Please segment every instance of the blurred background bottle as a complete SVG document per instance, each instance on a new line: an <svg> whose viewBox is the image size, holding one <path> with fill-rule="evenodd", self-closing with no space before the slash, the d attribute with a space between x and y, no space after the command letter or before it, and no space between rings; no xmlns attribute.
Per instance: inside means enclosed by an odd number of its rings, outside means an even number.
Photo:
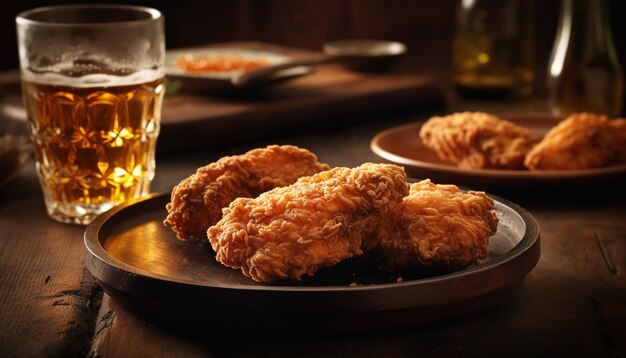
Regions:
<svg viewBox="0 0 626 358"><path fill-rule="evenodd" d="M452 80L454 85L461 93L493 95L526 95L532 93L534 78L534 63L533 18L532 0L462 0L457 13L457 29L453 42L453 71Z"/></svg>
<svg viewBox="0 0 626 358"><path fill-rule="evenodd" d="M564 116L574 112L586 111L615 117L620 115L623 103L624 80L622 76L622 70L615 49L613 41L607 0L562 0L557 35L548 69L548 105L555 116Z"/></svg>

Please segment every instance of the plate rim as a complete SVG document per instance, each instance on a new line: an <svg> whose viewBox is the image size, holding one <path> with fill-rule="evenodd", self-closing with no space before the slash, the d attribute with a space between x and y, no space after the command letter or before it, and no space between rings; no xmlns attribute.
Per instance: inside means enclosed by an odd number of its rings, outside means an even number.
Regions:
<svg viewBox="0 0 626 358"><path fill-rule="evenodd" d="M490 197L501 204L510 208L520 217L526 226L524 234L518 243L508 252L484 264L478 264L466 269L441 275L400 282L373 284L352 286L288 286L233 284L204 284L169 277L134 267L111 256L100 244L99 233L106 223L120 212L130 208L135 208L143 203L145 205L152 201L160 201L170 197L169 191L151 194L122 204L100 215L86 227L84 234L85 256L85 264L90 272L100 281L99 274L93 272L94 264L91 259L95 258L99 264L107 265L121 273L134 275L147 280L163 281L169 284L182 285L200 289L223 289L241 292L260 292L283 293L299 292L310 293L337 293L373 291L408 288L433 284L444 284L448 281L453 282L464 277L471 277L479 275L484 272L493 270L510 263L534 247L539 244L541 231L538 223L532 215L519 205L497 196L489 194ZM540 253L537 258L527 271L522 273L522 278L536 266Z"/></svg>

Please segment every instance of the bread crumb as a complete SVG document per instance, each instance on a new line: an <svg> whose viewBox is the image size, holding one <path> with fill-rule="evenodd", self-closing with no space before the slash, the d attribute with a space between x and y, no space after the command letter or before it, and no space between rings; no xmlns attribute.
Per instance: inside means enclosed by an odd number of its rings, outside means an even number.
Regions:
<svg viewBox="0 0 626 358"><path fill-rule="evenodd" d="M352 283L351 282L349 286L352 287L356 287L357 285L357 283L353 282Z"/></svg>
<svg viewBox="0 0 626 358"><path fill-rule="evenodd" d="M397 284L398 283L402 283L403 282L403 278L401 277L400 277L396 279Z"/></svg>

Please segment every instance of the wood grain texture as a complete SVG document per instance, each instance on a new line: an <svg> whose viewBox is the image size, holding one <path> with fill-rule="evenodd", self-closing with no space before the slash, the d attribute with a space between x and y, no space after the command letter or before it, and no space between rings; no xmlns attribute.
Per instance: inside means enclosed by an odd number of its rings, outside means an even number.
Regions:
<svg viewBox="0 0 626 358"><path fill-rule="evenodd" d="M83 228L55 222L47 217L38 183L34 171L34 162L30 163L11 184L0 189L0 323L0 356L74 356L86 351L91 333L91 326L99 305L101 291L89 273L83 271Z"/></svg>
<svg viewBox="0 0 626 358"><path fill-rule="evenodd" d="M88 355L96 357L131 357L135 356L154 357L203 357L212 356L210 349L202 344L198 344L181 334L181 330L162 328L121 307L107 295L105 295L98 315L91 347Z"/></svg>

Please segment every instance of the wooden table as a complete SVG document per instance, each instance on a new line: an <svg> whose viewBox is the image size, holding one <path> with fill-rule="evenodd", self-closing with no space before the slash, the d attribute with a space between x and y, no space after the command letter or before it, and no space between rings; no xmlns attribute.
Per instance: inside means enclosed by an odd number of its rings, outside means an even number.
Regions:
<svg viewBox="0 0 626 358"><path fill-rule="evenodd" d="M576 192L534 195L500 194L528 209L540 223L542 231L542 255L538 264L511 298L491 309L448 321L411 328L343 334L314 335L294 333L275 337L259 327L254 333L220 334L189 333L179 327L158 324L120 306L106 295L83 266L83 227L60 224L47 217L32 161L11 185L0 190L0 356L165 356L189 357L204 356L284 356L289 357L312 356L499 356L626 356L626 189L584 187ZM331 165L354 166L366 161L380 161L369 149L369 141L378 131L399 123L428 117L427 112L408 117L388 118L355 126L285 136L214 149L158 157L153 192L166 191L197 168L224 155L240 153L252 148L272 143L293 144L310 149L323 161ZM438 113L464 109L541 111L541 104L535 100L518 103L453 101L453 106ZM218 321L206 325L219 325Z"/></svg>

